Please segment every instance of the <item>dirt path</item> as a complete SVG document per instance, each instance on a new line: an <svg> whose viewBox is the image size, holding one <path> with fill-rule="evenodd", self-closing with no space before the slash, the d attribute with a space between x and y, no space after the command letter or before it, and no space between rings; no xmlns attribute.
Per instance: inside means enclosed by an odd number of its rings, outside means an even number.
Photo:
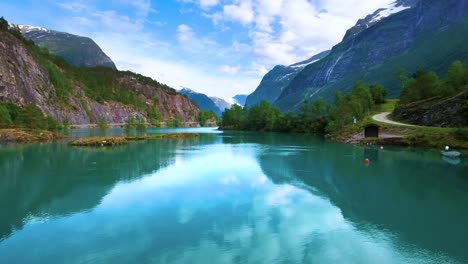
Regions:
<svg viewBox="0 0 468 264"><path fill-rule="evenodd" d="M388 119L388 114L389 116L390 112L382 112L384 113L377 114L372 117L375 120L381 122L395 125L406 126L414 126L414 125L402 123L394 121Z"/></svg>

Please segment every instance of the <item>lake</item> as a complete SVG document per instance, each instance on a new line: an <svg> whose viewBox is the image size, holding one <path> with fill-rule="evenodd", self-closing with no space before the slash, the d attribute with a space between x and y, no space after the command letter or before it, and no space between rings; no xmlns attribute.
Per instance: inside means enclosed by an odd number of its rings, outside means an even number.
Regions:
<svg viewBox="0 0 468 264"><path fill-rule="evenodd" d="M381 150L376 146L365 147L334 143L315 136L296 134L229 132L222 133L210 128L199 129L149 130L149 133L172 132L202 132L200 138L181 140L158 140L132 143L126 146L111 148L72 148L61 142L49 144L0 145L0 263L468 263L468 162L462 159L459 163L443 160L436 150L390 147ZM99 134L98 130L81 129L70 131L71 138ZM107 134L119 134L122 130L112 129ZM366 157L371 164L363 164Z"/></svg>

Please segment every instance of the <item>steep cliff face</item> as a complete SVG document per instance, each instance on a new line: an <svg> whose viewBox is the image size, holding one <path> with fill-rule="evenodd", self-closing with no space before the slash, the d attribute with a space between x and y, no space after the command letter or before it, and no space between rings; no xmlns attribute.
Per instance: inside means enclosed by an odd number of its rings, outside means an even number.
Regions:
<svg viewBox="0 0 468 264"><path fill-rule="evenodd" d="M298 74L283 91L275 103L283 110L294 110L298 108L304 99L314 100L320 96L331 102L335 91L340 90L346 92L351 89L354 82L361 80L371 83L377 82L384 84L389 92L389 97L397 97L400 92L394 72L404 67L410 73L422 68L439 72L445 72L451 62L457 60L468 61L468 47L466 43L468 39L467 23L468 5L467 0L451 0L445 1L439 0L398 1L388 9L380 9L363 19L347 32L342 42L335 46L327 57L308 66Z"/></svg>
<svg viewBox="0 0 468 264"><path fill-rule="evenodd" d="M92 67L97 66L102 66L116 69L114 62L110 59L92 39L63 32L51 30L45 28L23 25L19 25L18 27L25 38L33 41L38 46L47 48L52 54L64 58L69 63L76 66Z"/></svg>
<svg viewBox="0 0 468 264"><path fill-rule="evenodd" d="M275 102L284 89L284 88L288 86L295 76L308 65L314 63L327 56L330 51L325 51L313 56L307 60L293 64L289 66L278 65L276 66L264 76L261 82L254 92L246 97L245 105L250 106L258 104L263 100L265 100L271 103Z"/></svg>
<svg viewBox="0 0 468 264"><path fill-rule="evenodd" d="M141 83L131 74L120 73L122 77L117 81L147 105L145 109L123 104L115 101L105 101L99 102L86 95L83 84L67 75L72 86L72 90L66 104L59 100L56 88L52 83L49 74L22 42L9 33L0 30L0 102L10 101L21 107L27 104L35 104L42 110L45 115L54 117L60 121L67 119L72 125L96 123L99 118L105 118L108 123L126 123L129 117L138 115L148 117L147 109L157 110L161 115L162 121L169 120L179 117L185 122L197 122L196 118L199 112L198 107L185 97L168 89L162 89L149 84Z"/></svg>
<svg viewBox="0 0 468 264"><path fill-rule="evenodd" d="M55 91L49 80L48 75L36 61L24 45L23 45L14 37L8 33L0 31L0 101L10 100L22 106L28 103L32 103L45 106L50 102L50 98L54 96Z"/></svg>
<svg viewBox="0 0 468 264"><path fill-rule="evenodd" d="M181 117L183 122L197 122L197 118L200 111L199 107L188 98L179 93L174 90L159 89L149 84L142 83L132 76L124 76L119 79L119 82L123 84L138 95L146 104L152 107L156 107L159 112L166 120L173 119L178 116Z"/></svg>

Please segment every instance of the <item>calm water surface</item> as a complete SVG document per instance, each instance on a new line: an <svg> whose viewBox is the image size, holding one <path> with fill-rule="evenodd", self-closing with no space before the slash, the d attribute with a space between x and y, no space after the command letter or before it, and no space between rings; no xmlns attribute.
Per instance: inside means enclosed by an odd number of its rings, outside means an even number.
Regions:
<svg viewBox="0 0 468 264"><path fill-rule="evenodd" d="M199 139L140 142L117 148L72 148L63 143L0 146L0 263L468 263L468 167L466 159L455 165L443 160L436 151L390 147L384 150L332 143L313 136L284 134L240 133L214 133L209 129L203 129ZM96 130L73 130L70 136L77 137L98 134ZM363 164L364 157L371 160L369 167ZM115 128L107 133L117 134L122 132ZM150 130L155 134L163 130Z"/></svg>

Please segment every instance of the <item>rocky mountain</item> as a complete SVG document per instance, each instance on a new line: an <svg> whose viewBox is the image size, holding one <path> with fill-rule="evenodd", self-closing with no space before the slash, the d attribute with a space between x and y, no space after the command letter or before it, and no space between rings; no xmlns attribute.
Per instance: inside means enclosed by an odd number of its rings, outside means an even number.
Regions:
<svg viewBox="0 0 468 264"><path fill-rule="evenodd" d="M82 66L87 67L102 66L116 69L114 62L110 59L92 39L67 33L51 30L45 28L23 25L18 25L20 31L26 39L31 40L38 46L46 48L54 55L64 58L69 63L75 66Z"/></svg>
<svg viewBox="0 0 468 264"><path fill-rule="evenodd" d="M358 21L355 26L348 30L342 41L333 47L330 54L318 62L310 64L299 73L295 77L281 93L275 103L284 111L297 110L303 100L313 101L319 97L323 97L327 101L332 102L336 91L348 92L357 80L362 80L368 83L381 83L387 88L389 97L399 97L400 89L395 73L400 69L405 69L407 73L411 74L419 69L431 70L440 74L446 71L451 63L456 60L468 61L468 0L399 0L387 8L380 9L365 18Z"/></svg>
<svg viewBox="0 0 468 264"><path fill-rule="evenodd" d="M38 47L22 38L20 34L16 35L14 31L2 29L0 33L0 102L12 102L18 106L23 107L29 104L33 104L40 108L45 115L53 117L60 121L68 120L71 125L96 123L99 119L104 118L109 123L126 123L131 116L144 116L149 121L167 121L176 119L196 125L199 108L187 98L178 93L173 89L144 76L129 72L123 72L104 67L90 68L78 68L68 65L61 65L59 60L55 60L42 52Z"/></svg>
<svg viewBox="0 0 468 264"><path fill-rule="evenodd" d="M221 98L215 97L209 97L216 105L220 110L222 112L224 112L225 109L229 109L231 107L231 103L228 102Z"/></svg>
<svg viewBox="0 0 468 264"><path fill-rule="evenodd" d="M271 103L275 102L285 87L287 87L297 74L308 65L313 63L327 56L330 51L325 51L313 56L307 60L293 64L289 66L277 65L264 76L261 82L254 92L246 97L245 105L251 106L259 103L263 100L266 100Z"/></svg>
<svg viewBox="0 0 468 264"><path fill-rule="evenodd" d="M236 95L232 98L234 101L234 103L238 104L243 107L245 105L247 97L249 96L247 95Z"/></svg>
<svg viewBox="0 0 468 264"><path fill-rule="evenodd" d="M195 102L201 110L206 110L213 111L218 116L220 116L222 112L221 110L211 98L206 95L202 93L198 93L186 87L183 87L179 92L184 95L185 95L191 100Z"/></svg>

